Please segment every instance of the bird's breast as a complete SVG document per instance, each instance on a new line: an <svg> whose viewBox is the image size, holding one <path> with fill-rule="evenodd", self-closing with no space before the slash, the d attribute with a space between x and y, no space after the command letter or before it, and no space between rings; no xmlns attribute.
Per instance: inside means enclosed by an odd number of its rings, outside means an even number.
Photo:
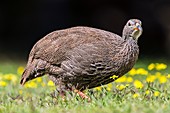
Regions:
<svg viewBox="0 0 170 113"><path fill-rule="evenodd" d="M117 53L113 59L113 60L117 62L117 64L120 68L119 67L118 72L121 76L122 75L126 73L131 69L132 69L132 68L135 64L138 58L139 50L138 45L135 43L125 43L121 50L120 49L119 53Z"/></svg>

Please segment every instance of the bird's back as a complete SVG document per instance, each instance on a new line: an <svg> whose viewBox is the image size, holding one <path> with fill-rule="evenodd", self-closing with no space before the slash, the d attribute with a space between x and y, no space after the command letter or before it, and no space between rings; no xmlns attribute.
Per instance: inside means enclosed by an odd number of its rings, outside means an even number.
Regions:
<svg viewBox="0 0 170 113"><path fill-rule="evenodd" d="M66 53L74 48L84 44L90 44L101 42L103 42L103 45L114 48L115 45L115 47L121 45L122 42L123 44L123 39L119 36L110 32L105 31L103 30L87 27L75 27L71 28L63 30L55 31L49 34L37 42L32 49L29 56L29 60L31 63L33 57L34 58L39 58L43 60L47 61L53 64L59 64L66 59L65 53L66 55ZM115 49L114 51L116 51Z"/></svg>

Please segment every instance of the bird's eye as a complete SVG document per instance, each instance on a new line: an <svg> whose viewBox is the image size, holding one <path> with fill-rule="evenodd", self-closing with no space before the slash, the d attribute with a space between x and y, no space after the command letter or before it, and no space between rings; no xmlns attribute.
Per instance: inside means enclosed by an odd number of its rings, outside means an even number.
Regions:
<svg viewBox="0 0 170 113"><path fill-rule="evenodd" d="M128 26L131 26L131 23L129 21Z"/></svg>

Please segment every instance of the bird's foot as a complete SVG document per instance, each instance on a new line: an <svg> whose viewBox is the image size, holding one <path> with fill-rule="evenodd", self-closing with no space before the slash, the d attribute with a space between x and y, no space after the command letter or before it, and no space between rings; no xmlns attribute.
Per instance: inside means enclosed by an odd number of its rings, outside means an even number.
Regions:
<svg viewBox="0 0 170 113"><path fill-rule="evenodd" d="M91 100L87 95L80 91L76 89L73 91L78 94L82 99L87 99L88 102L92 101Z"/></svg>

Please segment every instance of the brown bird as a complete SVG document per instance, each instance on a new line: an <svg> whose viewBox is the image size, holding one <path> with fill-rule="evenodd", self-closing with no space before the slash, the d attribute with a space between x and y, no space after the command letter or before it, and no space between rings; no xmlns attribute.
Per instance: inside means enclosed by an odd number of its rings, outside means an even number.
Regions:
<svg viewBox="0 0 170 113"><path fill-rule="evenodd" d="M129 71L133 67L135 63L138 58L139 50L137 42L139 37L142 33L141 21L137 19L130 19L124 27L122 37L110 32L94 28L86 27L74 27L62 30L55 31L47 35L43 38L38 41L33 47L30 53L27 65L22 75L22 78L20 82L23 85L28 81L41 76L47 74L50 78L57 86L57 90L61 95L65 95L65 91L72 91L76 92L83 98L89 98L81 91L88 89L107 84L114 81L116 79L110 78L114 75L120 77Z"/></svg>

